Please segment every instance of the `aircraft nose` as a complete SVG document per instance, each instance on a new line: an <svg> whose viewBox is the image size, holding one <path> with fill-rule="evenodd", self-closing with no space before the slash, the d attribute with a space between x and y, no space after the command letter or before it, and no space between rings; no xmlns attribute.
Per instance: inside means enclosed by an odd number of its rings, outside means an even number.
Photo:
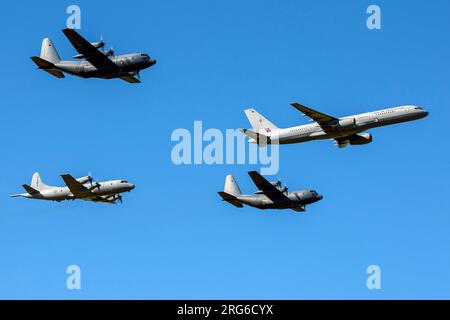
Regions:
<svg viewBox="0 0 450 320"><path fill-rule="evenodd" d="M425 117L429 115L429 112L428 111L424 111L424 115Z"/></svg>
<svg viewBox="0 0 450 320"><path fill-rule="evenodd" d="M323 195L317 195L317 199L320 200L324 199L323 198Z"/></svg>
<svg viewBox="0 0 450 320"><path fill-rule="evenodd" d="M133 190L135 187L135 185L133 184L130 185L130 190Z"/></svg>

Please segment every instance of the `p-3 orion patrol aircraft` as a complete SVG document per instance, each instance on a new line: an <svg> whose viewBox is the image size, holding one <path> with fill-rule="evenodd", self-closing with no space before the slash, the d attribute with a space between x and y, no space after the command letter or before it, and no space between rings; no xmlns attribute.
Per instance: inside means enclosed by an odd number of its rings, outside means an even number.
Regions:
<svg viewBox="0 0 450 320"><path fill-rule="evenodd" d="M261 209L291 209L297 212L304 212L306 205L314 203L321 200L324 197L313 190L305 190L291 191L289 192L287 187L283 187L281 181L270 182L263 177L256 171L252 171L248 173L251 178L259 190L252 194L248 195L243 195L233 176L229 175L226 177L224 191L219 193L223 200L228 202L238 208L242 208L244 204L253 207Z"/></svg>
<svg viewBox="0 0 450 320"><path fill-rule="evenodd" d="M83 78L100 78L104 79L119 78L130 83L140 83L139 76L139 71L154 65L157 62L145 53L135 53L115 56L113 49L107 50L103 50L105 44L103 40L90 43L81 36L73 29L64 29L63 32L78 52L79 53L73 57L77 59L83 59L83 61L65 61L60 58L52 42L49 38L45 38L42 43L41 52L40 57L34 56L31 58L39 68L58 78L65 78L64 73L66 73Z"/></svg>
<svg viewBox="0 0 450 320"><path fill-rule="evenodd" d="M360 145L367 144L372 142L372 134L362 132L368 129L416 120L426 117L429 113L421 107L409 105L338 118L312 109L297 103L293 103L292 106L311 119L315 123L282 129L277 127L254 109L249 109L245 110L246 115L253 128L252 130L244 129L240 131L251 138L248 142L262 144L290 144L299 143L316 140L334 139L336 144L339 148L343 148L349 145Z"/></svg>
<svg viewBox="0 0 450 320"><path fill-rule="evenodd" d="M78 199L90 201L114 204L118 201L122 202L122 198L121 193L128 192L135 188L134 185L125 180L115 180L103 182L94 182L92 177L89 175L76 179L69 174L63 174L61 176L66 185L65 187L59 187L49 186L43 183L41 179L40 175L37 171L32 177L31 186L26 184L22 185L26 192L26 193L11 195L11 197L23 197L33 199L50 200L55 201L74 200Z"/></svg>

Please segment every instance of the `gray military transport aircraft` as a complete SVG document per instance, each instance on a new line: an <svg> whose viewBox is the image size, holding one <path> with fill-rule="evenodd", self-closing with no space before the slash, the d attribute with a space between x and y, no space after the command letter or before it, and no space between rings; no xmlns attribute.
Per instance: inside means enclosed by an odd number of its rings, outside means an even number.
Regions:
<svg viewBox="0 0 450 320"><path fill-rule="evenodd" d="M61 187L48 186L42 182L40 175L37 171L32 177L31 186L26 184L22 185L26 192L26 193L10 195L13 197L23 197L33 199L50 200L55 201L74 200L78 199L82 200L114 204L118 201L122 202L122 197L120 193L128 192L135 188L134 185L125 180L115 180L103 182L94 182L92 177L89 175L76 179L69 174L60 175L67 186Z"/></svg>
<svg viewBox="0 0 450 320"><path fill-rule="evenodd" d="M241 130L245 135L251 137L249 143L268 144L288 144L299 143L316 140L334 139L336 144L339 148L343 148L349 145L360 145L367 144L372 142L372 135L368 133L361 133L368 129L421 119L427 116L428 112L421 107L410 105L402 106L360 114L339 118L328 115L299 104L294 102L292 106L301 112L306 116L311 118L312 124L304 125L282 129L277 127L254 109L249 109L245 110L246 115L253 128L252 130L245 129Z"/></svg>
<svg viewBox="0 0 450 320"><path fill-rule="evenodd" d="M282 185L281 181L270 182L263 177L256 171L252 171L248 173L251 178L259 190L252 194L248 195L243 195L233 176L229 175L226 177L224 191L219 193L223 200L228 202L238 208L242 208L244 204L260 209L291 209L297 212L304 212L306 205L314 203L321 200L324 197L313 190L308 190L288 191L288 188Z"/></svg>
<svg viewBox="0 0 450 320"><path fill-rule="evenodd" d="M72 58L83 59L82 61L65 61L60 58L52 42L49 38L45 38L42 43L41 52L40 57L34 56L31 58L39 68L58 78L65 78L64 73L66 73L83 78L100 78L104 79L119 78L130 83L140 83L139 76L139 71L154 65L157 62L145 53L136 53L121 55L114 55L113 49L107 50L103 50L105 44L103 40L96 42L89 42L72 29L64 29L63 32L78 52L79 53Z"/></svg>

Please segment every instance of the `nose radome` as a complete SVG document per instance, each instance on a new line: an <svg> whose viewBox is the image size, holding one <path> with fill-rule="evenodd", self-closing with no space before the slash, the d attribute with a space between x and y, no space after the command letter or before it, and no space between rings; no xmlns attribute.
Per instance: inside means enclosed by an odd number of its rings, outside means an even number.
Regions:
<svg viewBox="0 0 450 320"><path fill-rule="evenodd" d="M317 196L318 200L322 200L323 199L323 195L319 195Z"/></svg>

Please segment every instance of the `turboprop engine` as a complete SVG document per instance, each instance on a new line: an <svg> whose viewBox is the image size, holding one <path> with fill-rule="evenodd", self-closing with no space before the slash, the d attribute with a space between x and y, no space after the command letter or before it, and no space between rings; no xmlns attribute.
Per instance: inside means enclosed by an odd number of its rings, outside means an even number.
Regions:
<svg viewBox="0 0 450 320"><path fill-rule="evenodd" d="M93 178L89 175L87 176L86 176L76 179L76 180L82 184L88 183L92 183L93 182Z"/></svg>

